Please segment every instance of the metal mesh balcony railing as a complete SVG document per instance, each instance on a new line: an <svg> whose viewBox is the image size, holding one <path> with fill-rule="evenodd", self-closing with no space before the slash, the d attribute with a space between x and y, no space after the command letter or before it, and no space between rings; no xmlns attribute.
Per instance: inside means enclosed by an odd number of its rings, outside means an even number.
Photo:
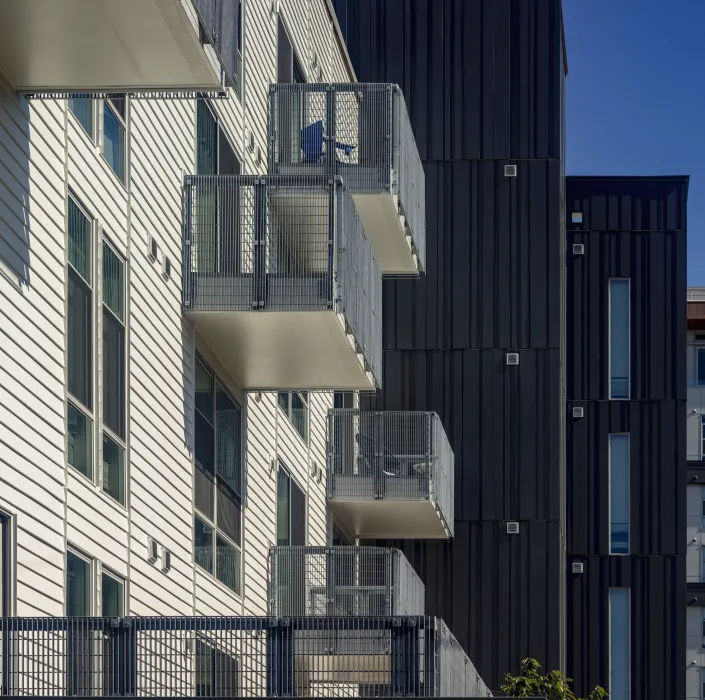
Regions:
<svg viewBox="0 0 705 700"><path fill-rule="evenodd" d="M185 311L334 311L342 316L377 382L381 376L382 346L382 281L377 262L348 190L340 181L321 177L197 176L186 176L184 187L183 214L183 303Z"/></svg>
<svg viewBox="0 0 705 700"><path fill-rule="evenodd" d="M425 617L175 617L129 618L6 618L1 621L2 647L2 691L3 695L46 696L234 697L290 696L383 697L398 695L429 697L490 696L470 661L440 619Z"/></svg>
<svg viewBox="0 0 705 700"><path fill-rule="evenodd" d="M352 193L388 193L398 197L400 213L404 215L421 268L425 266L425 177L402 92L396 84L344 83L340 84L273 84L270 89L269 124L270 137L269 172L278 175L312 173L341 176Z"/></svg>
<svg viewBox="0 0 705 700"><path fill-rule="evenodd" d="M386 500L393 501L429 501L434 503L449 532L453 533L454 511L454 455L439 417L435 412L412 411L364 411L357 409L333 409L329 411L328 442L328 496L330 500L353 501Z"/></svg>
<svg viewBox="0 0 705 700"><path fill-rule="evenodd" d="M334 547L313 547L292 546L270 548L270 614L279 617L314 615L421 615L424 611L425 589L420 579L400 550L391 548L342 546Z"/></svg>

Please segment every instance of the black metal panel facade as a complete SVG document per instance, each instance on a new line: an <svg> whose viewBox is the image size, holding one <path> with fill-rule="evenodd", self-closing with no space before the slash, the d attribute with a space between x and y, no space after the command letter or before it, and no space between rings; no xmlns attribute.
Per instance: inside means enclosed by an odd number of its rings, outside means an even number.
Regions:
<svg viewBox="0 0 705 700"><path fill-rule="evenodd" d="M384 391L378 396L361 396L361 407L382 410L435 410L440 416L455 454L455 521L494 520L561 520L563 473L559 435L562 407L560 372L560 350L543 350L524 350L519 352L519 366L507 366L505 350L421 351L386 351L384 357Z"/></svg>
<svg viewBox="0 0 705 700"><path fill-rule="evenodd" d="M683 198L687 191L687 180L650 183L639 177L633 180L606 178L567 178L567 198L587 220L578 231L575 224L567 223L567 332L568 336L567 377L568 396L575 400L596 400L609 398L609 278L630 278L630 398L640 400L669 400L686 398L685 354L686 350L686 239ZM671 230L607 230L594 228L595 222L601 226L671 223L682 228ZM584 254L573 254L573 244L583 244ZM653 212L650 223L644 223L648 217L639 212Z"/></svg>
<svg viewBox="0 0 705 700"><path fill-rule="evenodd" d="M426 614L438 615L448 622L453 633L466 650L484 681L493 689L498 689L508 671L517 669L522 659L532 655L549 669L562 666L565 612L561 601L565 601L564 578L553 574L558 571L566 571L559 522L521 521L517 535L507 535L506 522L457 522L454 539L449 542L423 542L395 541L392 545L401 548L426 584Z"/></svg>
<svg viewBox="0 0 705 700"><path fill-rule="evenodd" d="M426 273L418 280L385 280L383 290L385 349L558 348L561 344L561 318L563 278L564 241L560 203L561 191L561 162L556 160L516 161L515 160L431 162L425 164L427 205L427 252ZM505 177L504 166L513 163L517 164L517 177Z"/></svg>
<svg viewBox="0 0 705 700"><path fill-rule="evenodd" d="M597 684L607 687L609 680L609 588L630 588L630 678L632 698L657 698L665 700L682 700L685 696L686 637L685 614L686 605L685 560L682 556L624 556L579 558L569 560L583 562L584 574L569 574L567 589L569 631L567 674L574 679L573 691L582 698Z"/></svg>
<svg viewBox="0 0 705 700"><path fill-rule="evenodd" d="M684 480L685 476L685 401L605 401L601 402L569 402L567 428L567 546L571 555L609 555L610 520L609 435L613 433L630 433L630 491L629 536L630 552L634 555L685 555L686 538L685 519L675 516L686 512ZM572 406L581 406L584 411L584 418L572 418Z"/></svg>
<svg viewBox="0 0 705 700"><path fill-rule="evenodd" d="M399 83L404 91L422 161L437 161L522 158L560 158L563 151L563 70L561 0L334 0L334 6L360 81Z"/></svg>
<svg viewBox="0 0 705 700"><path fill-rule="evenodd" d="M686 231L688 180L687 176L661 177L567 177L566 188L567 204L566 208L567 226L568 230L597 231ZM573 213L582 213L582 222L573 222Z"/></svg>

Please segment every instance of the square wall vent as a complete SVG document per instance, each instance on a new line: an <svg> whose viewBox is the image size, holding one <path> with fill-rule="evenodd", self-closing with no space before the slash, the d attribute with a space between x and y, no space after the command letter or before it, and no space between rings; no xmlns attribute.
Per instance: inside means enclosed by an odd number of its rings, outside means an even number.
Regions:
<svg viewBox="0 0 705 700"><path fill-rule="evenodd" d="M150 537L148 540L148 561L151 563L155 563L158 559L158 544L155 540Z"/></svg>
<svg viewBox="0 0 705 700"><path fill-rule="evenodd" d="M513 178L517 177L517 165L504 165L504 176L508 178Z"/></svg>
<svg viewBox="0 0 705 700"><path fill-rule="evenodd" d="M158 246L157 241L152 235L148 235L148 248L147 250L148 256L152 262L156 261L158 257Z"/></svg>
<svg viewBox="0 0 705 700"><path fill-rule="evenodd" d="M573 252L573 255L583 255L585 251L585 247L584 244L580 243L575 243L572 248Z"/></svg>
<svg viewBox="0 0 705 700"><path fill-rule="evenodd" d="M578 419L580 419L584 417L584 408L582 407L573 407L572 412L573 418Z"/></svg>
<svg viewBox="0 0 705 700"><path fill-rule="evenodd" d="M519 353L514 352L510 352L506 354L506 364L510 366L515 366L519 365Z"/></svg>
<svg viewBox="0 0 705 700"><path fill-rule="evenodd" d="M583 574L584 570L584 564L581 562L573 562L572 565L572 573L575 574Z"/></svg>
<svg viewBox="0 0 705 700"><path fill-rule="evenodd" d="M507 522L506 526L507 534L516 535L514 534L519 534L519 530L520 530L518 522Z"/></svg>

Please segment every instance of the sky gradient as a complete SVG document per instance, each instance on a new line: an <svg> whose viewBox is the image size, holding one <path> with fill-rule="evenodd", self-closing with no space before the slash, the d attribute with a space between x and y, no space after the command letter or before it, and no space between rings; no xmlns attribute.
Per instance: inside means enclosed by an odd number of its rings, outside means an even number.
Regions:
<svg viewBox="0 0 705 700"><path fill-rule="evenodd" d="M563 0L564 16L569 71L567 81L567 173L571 175L690 175L688 218L688 286L705 286L705 203L701 195L705 182L705 0Z"/></svg>

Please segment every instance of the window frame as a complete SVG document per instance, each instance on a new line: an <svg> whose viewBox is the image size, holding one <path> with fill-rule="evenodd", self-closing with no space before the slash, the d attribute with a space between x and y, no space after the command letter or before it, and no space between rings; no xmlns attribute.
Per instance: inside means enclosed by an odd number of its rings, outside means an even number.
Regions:
<svg viewBox="0 0 705 700"><path fill-rule="evenodd" d="M225 174L221 172L221 140L224 139L228 147L232 152L238 164L238 174L244 174L244 161L237 149L235 148L234 143L224 128L220 117L210 99L203 97L197 101L207 108L214 122L216 135L215 152L214 156L216 165L215 170L216 175ZM198 113L198 109L195 124L195 145L196 150L195 155L196 175L203 174L199 171L198 152L198 140L199 136Z"/></svg>
<svg viewBox="0 0 705 700"><path fill-rule="evenodd" d="M627 401L631 399L631 322L631 278L627 277L610 277L608 281L608 371L608 399L616 401ZM616 397L612 395L612 287L613 282L627 282L627 378L627 395L624 397Z"/></svg>
<svg viewBox="0 0 705 700"><path fill-rule="evenodd" d="M608 497L609 529L609 552L610 556L628 556L631 552L631 501L630 497L631 483L631 440L630 433L623 432L619 433L610 433L608 436ZM612 529L613 523L612 516L612 437L627 437L627 546L627 552L613 552Z"/></svg>
<svg viewBox="0 0 705 700"><path fill-rule="evenodd" d="M121 595L121 601L120 603L121 611L118 617L122 617L125 616L126 601L126 580L109 568L101 564L100 577L101 606L100 613L101 617L105 617L102 602L102 596L104 588L104 578L109 578L116 582L120 585Z"/></svg>
<svg viewBox="0 0 705 700"><path fill-rule="evenodd" d="M631 676L631 623L632 619L631 600L631 589L627 587L610 587L608 590L608 636L609 686L608 691L610 699L612 696L612 655L613 651L612 638L612 627L613 617L612 610L613 604L612 591L622 591L627 593L627 643L626 647L627 653L627 700L631 698L632 681ZM614 700L620 700L618 697Z"/></svg>
<svg viewBox="0 0 705 700"><path fill-rule="evenodd" d="M288 422L303 442L308 446L310 442L310 418L311 414L310 401L311 392L305 391L277 391L277 405L280 412L286 417ZM293 418L293 394L298 394L305 407L305 436L300 432ZM287 407L286 412L280 403L280 397L286 395L287 397Z"/></svg>
<svg viewBox="0 0 705 700"><path fill-rule="evenodd" d="M69 278L72 272L78 277L80 282L85 284L90 294L90 307L91 330L89 341L91 346L90 369L90 387L92 408L88 408L83 402L72 394L69 387L67 366L66 401L66 419L67 423L66 438L66 458L69 468L95 484L96 466L97 432L96 425L97 421L96 400L97 368L96 347L97 323L96 302L96 271L97 231L98 227L96 220L88 211L73 191L69 190L67 198L67 220L66 235L67 241L69 236L68 225L68 219L69 201L73 202L80 212L89 221L90 249L88 257L90 265L90 281L85 280L83 276L73 265L68 258L68 243L66 258L66 283L67 309L66 320L67 354L68 358L68 324L69 320L68 307L68 292ZM77 467L68 462L68 417L69 405L82 414L89 420L91 441L89 474L85 474Z"/></svg>
<svg viewBox="0 0 705 700"><path fill-rule="evenodd" d="M69 556L73 556L88 565L88 601L87 605L88 615L92 616L95 609L96 601L96 588L95 584L96 574L96 560L92 557L83 553L80 549L76 548L71 545L67 545L64 559L65 565L64 584L65 582L64 599L64 614L68 617L75 617L68 614L68 602L67 598L68 588L67 584L68 574L68 566Z"/></svg>
<svg viewBox="0 0 705 700"><path fill-rule="evenodd" d="M127 298L127 261L112 243L105 233L101 231L100 250L100 297L97 330L98 331L95 346L101 352L101 363L99 369L101 374L100 391L100 419L98 427L98 457L99 475L98 480L101 491L114 502L126 509L128 498L127 478L128 466L127 438L128 434L128 361L127 354L128 334L127 321L128 317ZM121 438L115 431L105 424L104 398L105 384L103 380L105 355L103 351L103 344L105 339L104 328L104 315L107 311L121 326L123 330L123 356L122 409L125 437ZM103 267L105 247L109 248L122 266L122 287L123 319L119 318L103 299L103 288L104 282ZM106 434L108 438L122 450L122 489L123 501L119 500L106 491L103 476L103 464L104 450L103 441Z"/></svg>
<svg viewBox="0 0 705 700"><path fill-rule="evenodd" d="M129 178L128 173L129 157L128 159L129 145L128 141L129 133L129 124L130 108L128 95L124 94L121 99L125 99L125 116L123 117L113 102L112 97L106 97L101 100L100 114L99 114L101 125L100 153L105 163L121 184L126 187ZM123 143L122 164L123 172L122 177L115 171L105 155L105 109L109 109L114 118L118 121L118 126L121 127L123 135Z"/></svg>
<svg viewBox="0 0 705 700"><path fill-rule="evenodd" d="M81 129L89 138L92 144L95 144L98 118L96 106L98 101L93 98L67 98L67 109L81 128ZM91 122L91 129L87 130L72 108L70 103L81 100L84 100L88 103Z"/></svg>
<svg viewBox="0 0 705 700"><path fill-rule="evenodd" d="M303 535L304 547L308 542L308 515L309 501L307 492L301 486L292 473L280 458L277 462L277 474L275 500L275 539L278 546L291 546L293 528L292 527L292 483L301 493L304 500L304 512ZM278 527L279 525L278 509L280 500L279 497L279 478L280 474L284 474L287 478L288 492L287 496L288 512L288 540L287 544L280 544L279 531Z"/></svg>
<svg viewBox="0 0 705 700"><path fill-rule="evenodd" d="M244 412L241 404L233 395L204 358L197 352L195 357L194 376L198 362L211 377L213 420L208 420L197 407L194 393L194 441L196 428L196 411L213 427L213 473L197 460L195 448L193 452L194 485L193 496L193 531L194 545L192 555L194 565L217 581L239 598L242 598L244 572L243 567L243 547L242 543L244 472ZM236 406L240 414L239 465L239 475L238 480L240 494L219 474L216 461L217 439L217 425L215 424L217 392L219 387L230 401ZM218 496L221 484L229 491L238 510L239 528L241 542L237 543L222 529L218 527ZM233 589L217 576L217 539L221 536L228 545L233 547L239 555L237 590ZM212 571L209 571L198 563L195 550L196 518L212 530ZM212 478L212 495L213 518L199 509L197 503L195 478L198 469Z"/></svg>
<svg viewBox="0 0 705 700"><path fill-rule="evenodd" d="M700 353L705 354L705 345L699 344L694 345L694 374L693 372L694 379L693 386L705 386L705 377L701 379L699 375L700 361ZM696 343L702 343L702 341L696 341Z"/></svg>

